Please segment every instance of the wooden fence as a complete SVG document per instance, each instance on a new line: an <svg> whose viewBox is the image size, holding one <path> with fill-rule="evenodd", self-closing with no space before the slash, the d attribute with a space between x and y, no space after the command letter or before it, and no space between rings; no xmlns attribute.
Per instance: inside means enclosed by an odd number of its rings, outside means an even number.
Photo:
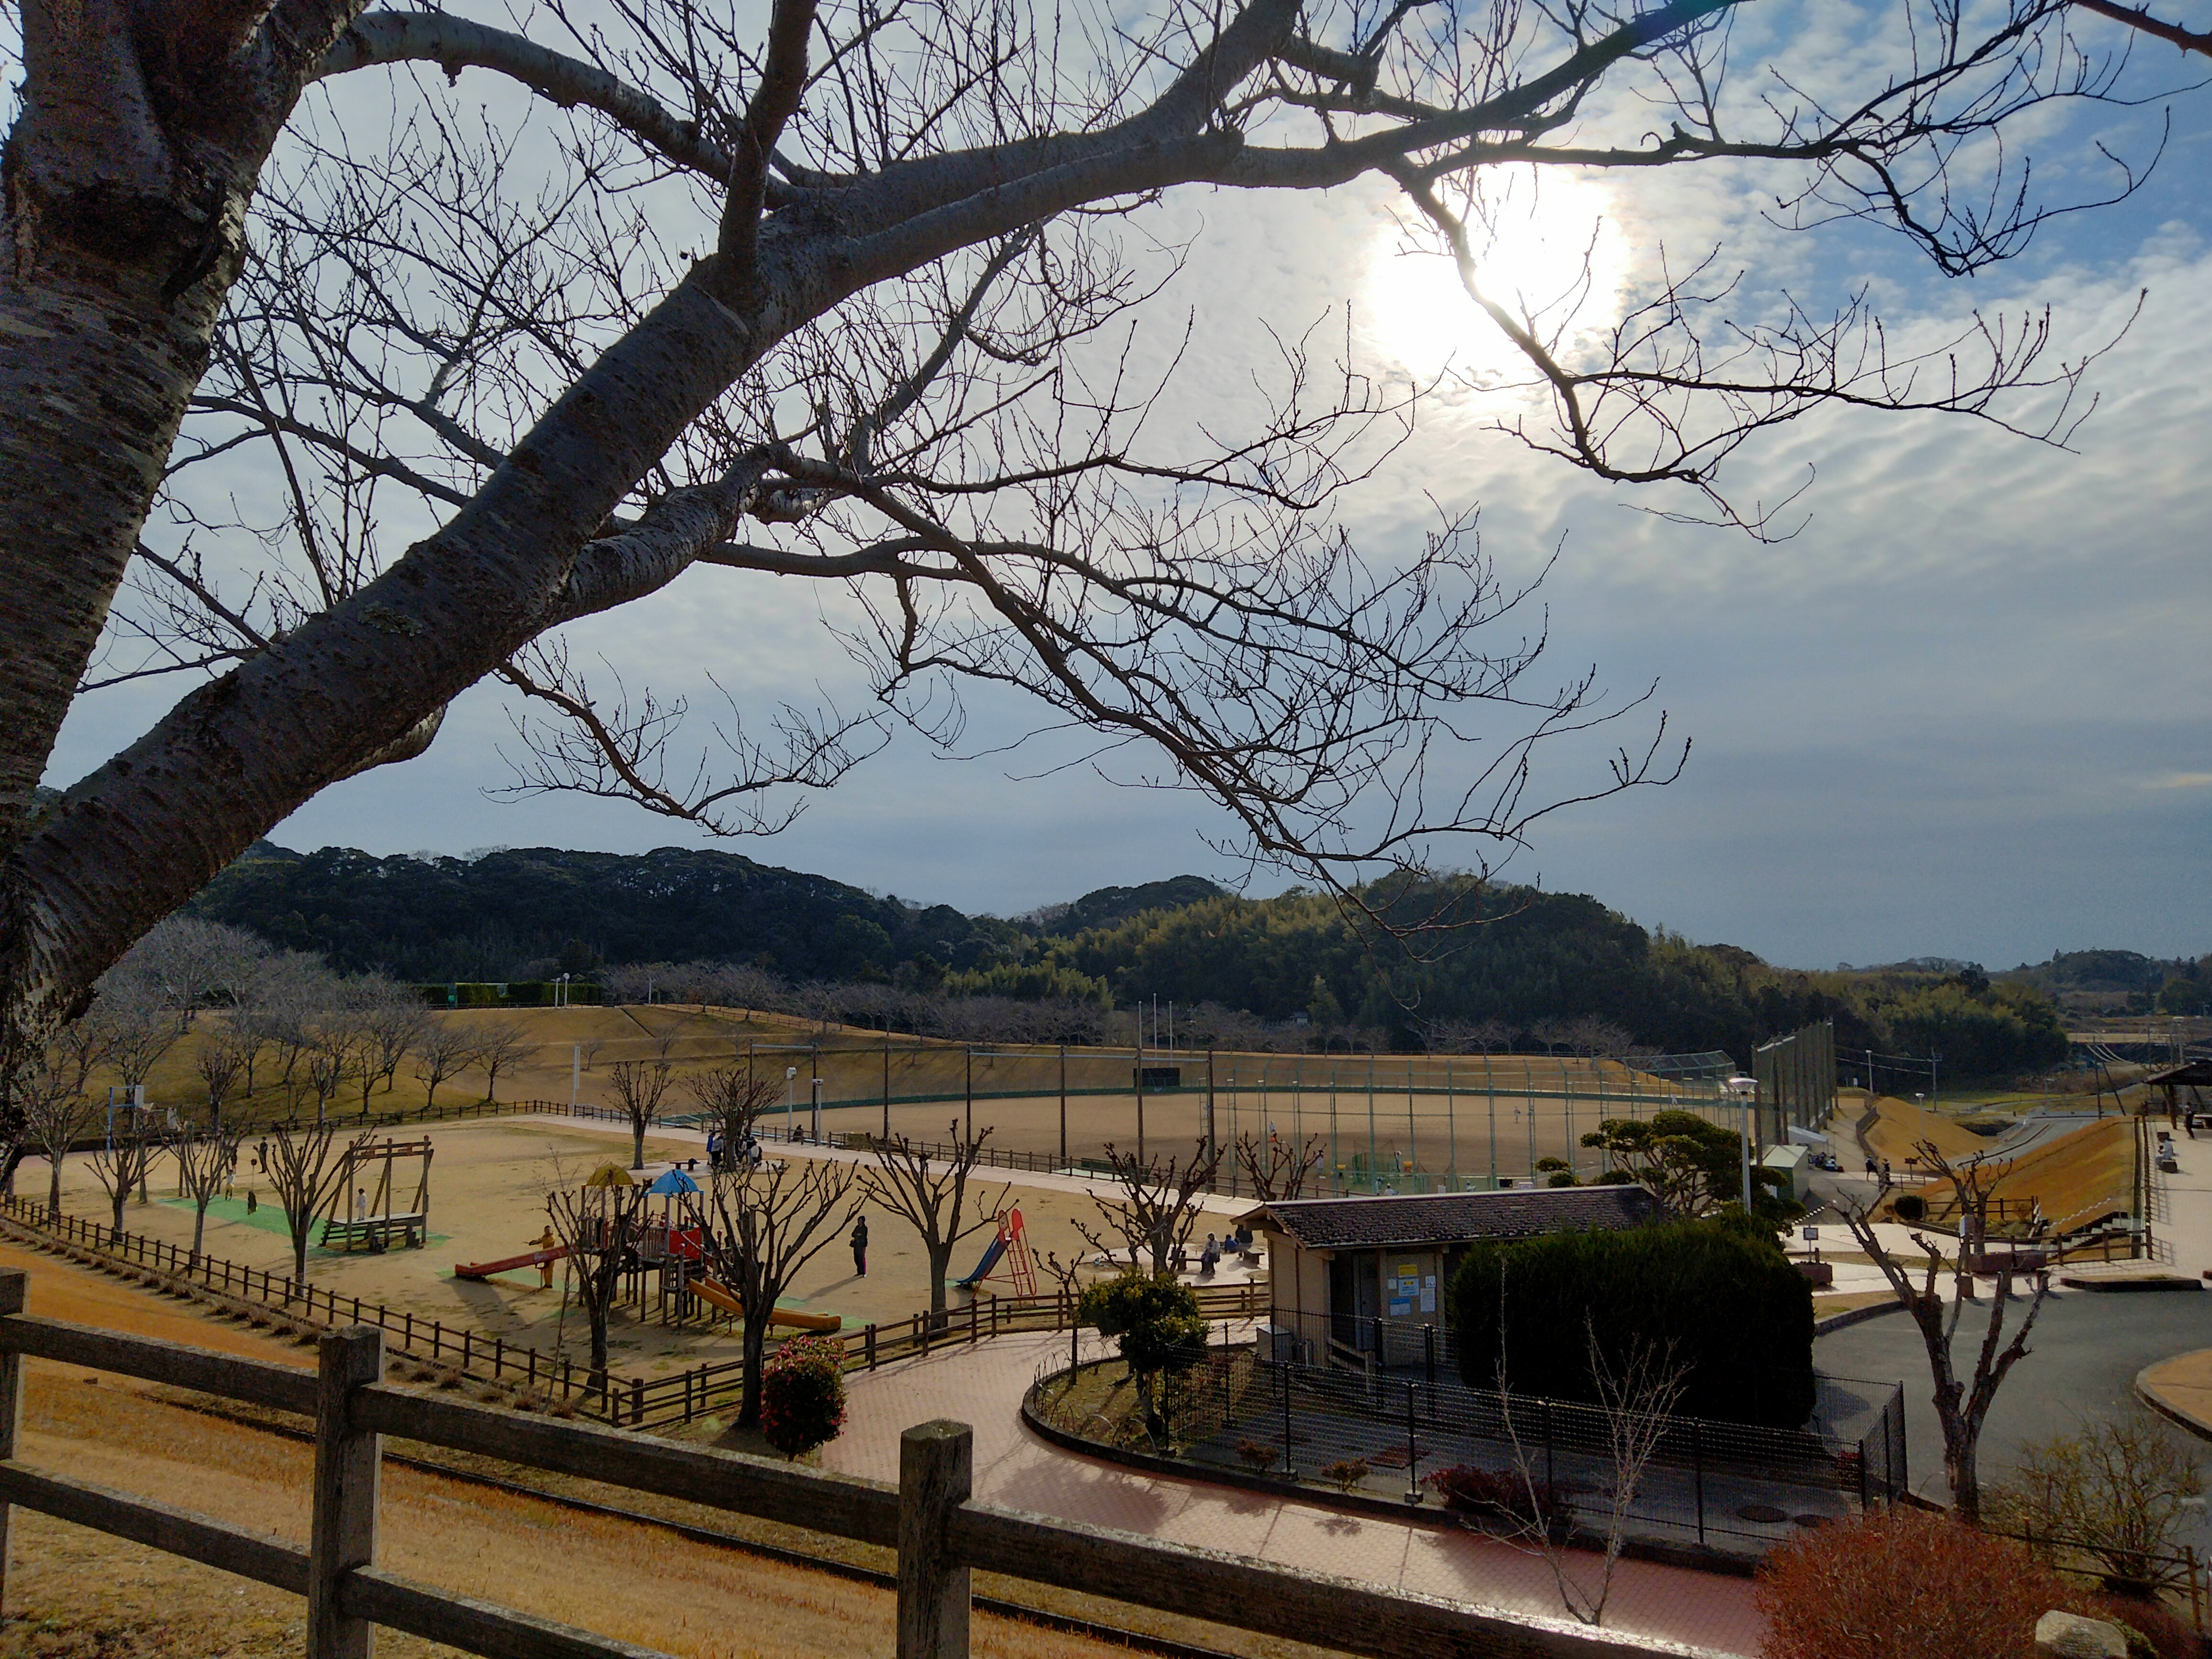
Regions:
<svg viewBox="0 0 2212 1659"><path fill-rule="evenodd" d="M8 1506L21 1506L244 1577L306 1598L307 1659L368 1659L374 1626L386 1626L493 1659L661 1659L637 1645L406 1579L376 1565L381 1443L387 1435L568 1474L896 1551L898 1659L964 1659L969 1651L970 1572L979 1570L1377 1659L1557 1655L1561 1659L1697 1655L1696 1650L1623 1638L1560 1620L1510 1617L1461 1603L999 1507L972 1498L973 1439L968 1425L939 1420L905 1431L896 1486L748 1455L631 1437L608 1428L484 1406L385 1382L384 1331L356 1326L321 1336L317 1372L25 1315L26 1273L0 1272L0 1601L3 1601ZM307 1547L21 1462L17 1456L26 1357L100 1370L301 1414L315 1424L313 1506Z"/></svg>
<svg viewBox="0 0 2212 1659"><path fill-rule="evenodd" d="M512 1385L564 1402L617 1425L646 1428L689 1422L734 1402L743 1389L738 1360L714 1361L654 1378L609 1374L604 1391L567 1358L315 1285L204 1254L198 1257L167 1242L117 1231L83 1218L50 1214L41 1203L0 1195L0 1217L29 1235L90 1259L131 1267L233 1300L257 1303L294 1317L331 1326L373 1325L385 1333L388 1347L409 1360L448 1369L473 1380ZM1015 1332L1066 1329L1074 1320L1074 1303L1065 1292L1035 1297L977 1297L938 1318L919 1312L906 1321L841 1333L847 1370L872 1370L898 1359ZM1210 1321L1255 1317L1268 1310L1267 1286L1250 1283L1200 1290L1200 1310Z"/></svg>

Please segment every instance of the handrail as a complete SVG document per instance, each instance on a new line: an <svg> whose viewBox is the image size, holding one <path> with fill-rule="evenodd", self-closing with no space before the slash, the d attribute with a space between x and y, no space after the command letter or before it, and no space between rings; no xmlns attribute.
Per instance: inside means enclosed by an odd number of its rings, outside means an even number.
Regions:
<svg viewBox="0 0 2212 1659"><path fill-rule="evenodd" d="M1407 1659L1449 1650L1595 1659L1711 1659L1694 1648L1595 1630L1557 1619L1511 1615L1440 1598L976 1502L972 1496L972 1431L964 1424L936 1421L905 1431L897 1487L742 1454L623 1436L599 1427L458 1401L384 1382L382 1331L358 1326L320 1338L319 1372L279 1386L274 1367L182 1345L25 1316L26 1273L0 1271L0 1354L46 1358L241 1398L311 1395L316 1425L316 1469L309 1548L147 1499L27 1466L15 1455L25 1369L17 1358L0 1364L0 1502L55 1516L307 1596L308 1659L367 1650L370 1627L380 1623L494 1659L548 1654L575 1659L662 1659L645 1648L402 1578L375 1565L383 1437L391 1434L896 1549L899 1659L967 1659L970 1569L1129 1602L1375 1659Z"/></svg>

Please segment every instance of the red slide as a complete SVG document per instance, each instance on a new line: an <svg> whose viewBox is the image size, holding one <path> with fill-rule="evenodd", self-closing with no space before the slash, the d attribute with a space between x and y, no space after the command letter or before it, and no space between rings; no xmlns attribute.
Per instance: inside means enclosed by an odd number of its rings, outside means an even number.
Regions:
<svg viewBox="0 0 2212 1659"><path fill-rule="evenodd" d="M546 1265L566 1257L568 1253L568 1247L563 1245L547 1249L535 1251L492 1262L474 1264L456 1264L453 1269L454 1278L480 1280L499 1273L517 1268Z"/></svg>

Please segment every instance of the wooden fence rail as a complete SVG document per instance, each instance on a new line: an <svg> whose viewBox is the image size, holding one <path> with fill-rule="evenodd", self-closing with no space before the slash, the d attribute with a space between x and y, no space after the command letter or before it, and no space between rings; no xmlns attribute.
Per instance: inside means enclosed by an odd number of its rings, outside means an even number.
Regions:
<svg viewBox="0 0 2212 1659"><path fill-rule="evenodd" d="M1000 1508L972 1498L972 1431L944 1420L905 1431L898 1486L748 1455L631 1437L592 1423L554 1420L386 1383L382 1330L358 1326L322 1336L317 1373L24 1314L27 1274L0 1272L0 1604L4 1604L8 1506L22 1506L306 1596L308 1659L367 1659L374 1626L383 1625L493 1659L663 1659L636 1645L407 1580L375 1565L382 1438L393 1436L664 1496L897 1551L898 1659L967 1659L970 1571L988 1571L1377 1659L1541 1656L1566 1659L1705 1659L1694 1649L1621 1637L1560 1620L1507 1616L1453 1601ZM313 1418L317 1448L308 1547L20 1462L15 1455L25 1358L45 1358L276 1407Z"/></svg>
<svg viewBox="0 0 2212 1659"><path fill-rule="evenodd" d="M737 1360L709 1361L675 1374L647 1378L611 1374L602 1391L566 1357L377 1304L206 1255L74 1216L49 1214L42 1204L0 1195L0 1217L33 1234L115 1263L144 1268L227 1297L252 1302L329 1325L369 1324L386 1331L388 1347L409 1359L452 1370L468 1379L519 1387L629 1427L651 1428L694 1421L734 1401L742 1390L742 1366ZM924 1312L890 1325L872 1324L841 1334L846 1370L868 1370L943 1347L1018 1332L1066 1329L1075 1316L1074 1299L1059 1291L1034 1298L981 1296L935 1320ZM1259 1316L1269 1309L1266 1285L1250 1283L1199 1289L1201 1312L1212 1321Z"/></svg>

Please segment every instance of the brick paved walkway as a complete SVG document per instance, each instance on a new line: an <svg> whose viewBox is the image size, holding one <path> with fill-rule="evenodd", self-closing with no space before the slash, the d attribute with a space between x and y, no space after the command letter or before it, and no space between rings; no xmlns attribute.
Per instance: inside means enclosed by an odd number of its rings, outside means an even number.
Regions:
<svg viewBox="0 0 2212 1659"><path fill-rule="evenodd" d="M1547 1565L1494 1540L1452 1528L1346 1513L1272 1495L1155 1475L1066 1452L1026 1431L1018 1417L1020 1398L1041 1370L1065 1365L1066 1334L1021 1334L933 1355L850 1378L848 1429L822 1455L826 1468L896 1481L898 1435L911 1425L942 1416L974 1425L976 1497L1012 1507L1411 1589L1506 1611L1560 1617L1561 1606ZM1656 1637L1723 1654L1755 1654L1761 1632L1748 1580L1638 1561L1619 1563L1607 1626L1624 1632Z"/></svg>

